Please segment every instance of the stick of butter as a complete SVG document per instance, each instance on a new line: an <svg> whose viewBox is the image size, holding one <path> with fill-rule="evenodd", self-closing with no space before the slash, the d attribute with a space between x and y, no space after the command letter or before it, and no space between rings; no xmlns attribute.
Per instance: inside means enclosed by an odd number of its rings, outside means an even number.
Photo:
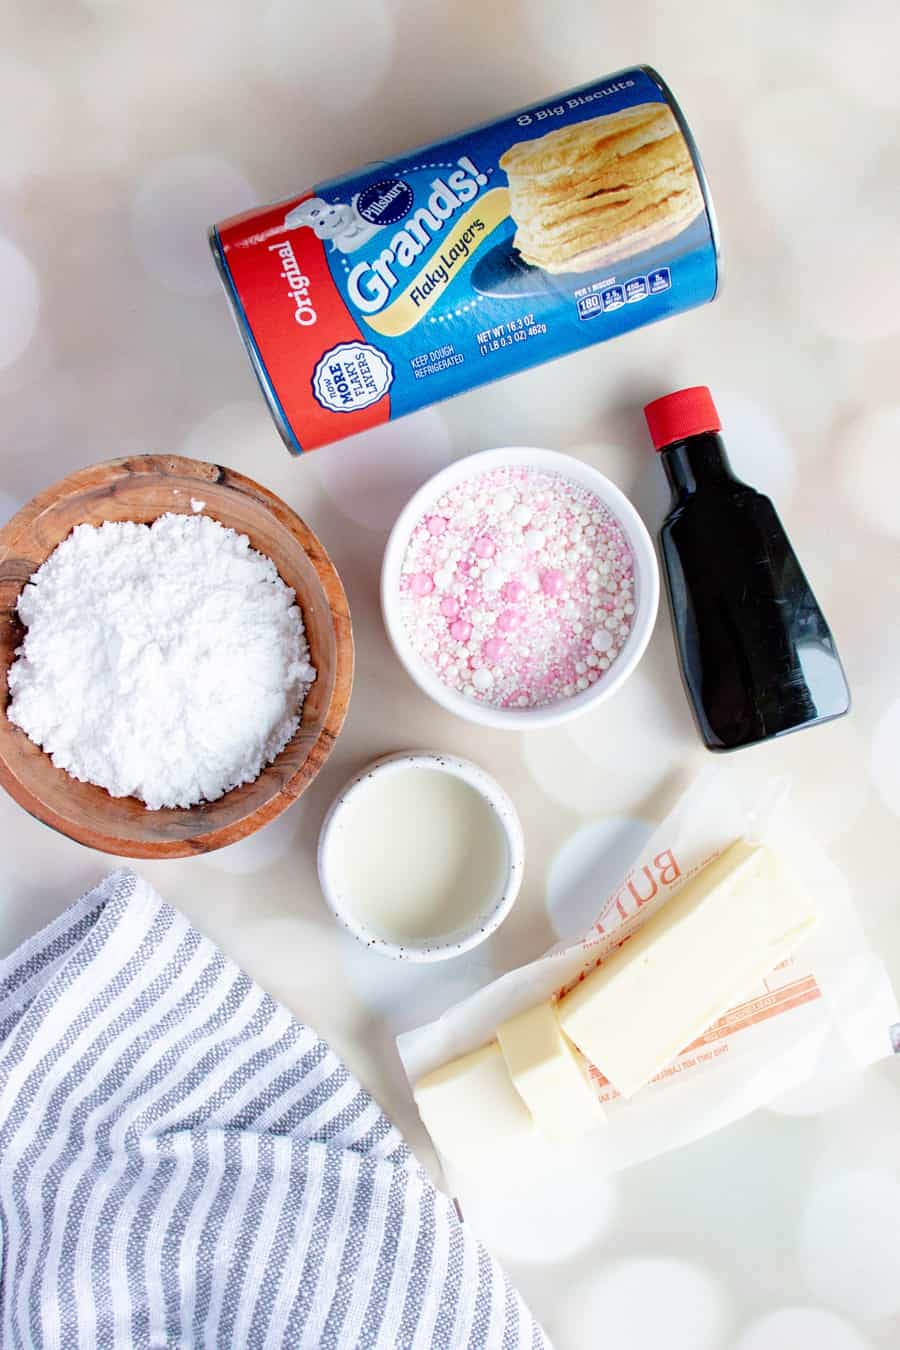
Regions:
<svg viewBox="0 0 900 1350"><path fill-rule="evenodd" d="M515 1089L498 1043L494 1042L454 1060L426 1075L416 1083L413 1094L423 1121L436 1146L449 1162L463 1170L475 1171L484 1165L488 1152L533 1132L533 1122L525 1104Z"/></svg>
<svg viewBox="0 0 900 1350"><path fill-rule="evenodd" d="M734 844L681 888L640 929L560 1001L559 1016L563 1030L624 1097L631 1096L793 951L816 923L815 907L801 888L784 875L773 852L740 842Z"/></svg>
<svg viewBox="0 0 900 1350"><path fill-rule="evenodd" d="M498 1040L514 1086L530 1111L537 1129L549 1140L562 1143L576 1139L601 1123L605 1117L589 1078L586 1064L560 1028L555 1005L548 1002L534 1007L503 1023L497 1029Z"/></svg>

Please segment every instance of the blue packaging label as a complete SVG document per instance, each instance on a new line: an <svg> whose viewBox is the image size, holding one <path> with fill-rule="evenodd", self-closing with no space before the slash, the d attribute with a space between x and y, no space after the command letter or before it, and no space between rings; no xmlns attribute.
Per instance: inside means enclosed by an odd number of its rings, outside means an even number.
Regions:
<svg viewBox="0 0 900 1350"><path fill-rule="evenodd" d="M295 449L313 447L714 298L718 263L712 227L694 159L665 91L650 72L637 68L418 151L323 184L303 196L224 223L214 233L214 243L266 392Z"/></svg>

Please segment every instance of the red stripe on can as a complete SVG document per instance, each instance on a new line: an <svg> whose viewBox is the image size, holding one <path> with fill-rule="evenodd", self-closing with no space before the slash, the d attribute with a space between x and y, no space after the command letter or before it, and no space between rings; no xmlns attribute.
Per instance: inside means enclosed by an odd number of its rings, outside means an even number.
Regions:
<svg viewBox="0 0 900 1350"><path fill-rule="evenodd" d="M325 244L309 229L285 229L285 214L313 194L307 194L265 209L248 211L229 219L218 227L220 247L246 322L262 358L271 387L303 449L311 449L391 420L389 393L373 404L348 411L334 411L322 406L313 392L313 378L322 354L340 345L364 340L363 335L331 278Z"/></svg>

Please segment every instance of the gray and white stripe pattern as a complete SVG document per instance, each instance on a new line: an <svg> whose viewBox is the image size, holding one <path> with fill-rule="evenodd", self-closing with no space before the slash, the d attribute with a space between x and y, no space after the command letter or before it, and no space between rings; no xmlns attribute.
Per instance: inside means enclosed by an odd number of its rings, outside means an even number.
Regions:
<svg viewBox="0 0 900 1350"><path fill-rule="evenodd" d="M496 1264L458 1220L450 1201L433 1187L394 1126L315 1032L297 1022L135 874L118 872L0 965L0 1343L8 1350L104 1350L108 1347L274 1347L372 1350L545 1347L547 1340Z"/></svg>

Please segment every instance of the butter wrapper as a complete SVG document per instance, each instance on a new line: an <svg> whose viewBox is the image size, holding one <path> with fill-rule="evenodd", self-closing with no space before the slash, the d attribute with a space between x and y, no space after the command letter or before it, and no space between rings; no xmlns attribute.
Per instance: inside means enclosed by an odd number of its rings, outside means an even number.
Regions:
<svg viewBox="0 0 900 1350"><path fill-rule="evenodd" d="M787 781L773 778L750 801L742 795L725 770L717 767L700 776L652 835L612 893L599 895L594 925L579 941L559 943L542 957L503 976L452 1007L435 1021L398 1036L398 1048L410 1085L435 1068L492 1040L499 1023L568 989L673 897L693 874L736 841L763 842L775 851L786 871L813 894L821 920L799 950L677 1056L636 1095L625 1101L592 1065L591 1077L608 1122L565 1150L565 1157L538 1143L509 1151L508 1166L494 1155L486 1172L493 1185L520 1182L522 1165L540 1170L576 1165L611 1174L693 1141L743 1117L828 1065L829 1072L853 1071L892 1054L891 1026L900 1021L900 1010L884 965L868 945L845 878L818 844L803 832L791 814ZM451 1187L465 1197L466 1178L445 1169Z"/></svg>

